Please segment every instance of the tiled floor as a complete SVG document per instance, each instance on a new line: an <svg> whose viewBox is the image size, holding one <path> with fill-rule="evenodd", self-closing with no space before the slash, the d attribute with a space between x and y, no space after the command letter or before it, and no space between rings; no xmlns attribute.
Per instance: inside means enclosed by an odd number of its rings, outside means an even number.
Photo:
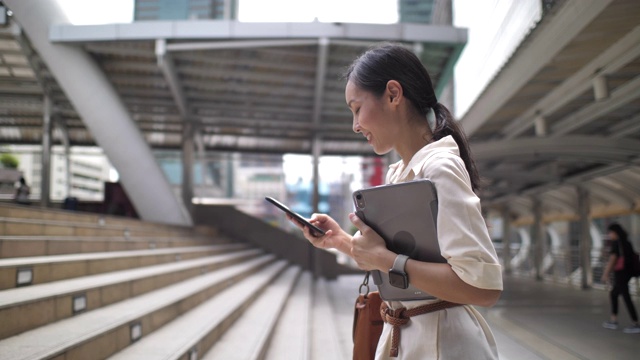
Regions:
<svg viewBox="0 0 640 360"><path fill-rule="evenodd" d="M519 277L504 277L505 290L497 305L489 309L479 308L491 326L497 341L500 358L504 360L538 360L542 359L561 360L581 359L586 360L640 360L640 334L626 334L619 330L605 330L600 324L609 317L609 300L607 291L592 289L586 290ZM345 348L350 348L352 312L353 305L362 276L343 276L333 283L333 297L340 323L341 336L347 340L344 344ZM630 325L630 319L621 298L619 316L621 328ZM640 311L640 300L634 296L635 307Z"/></svg>

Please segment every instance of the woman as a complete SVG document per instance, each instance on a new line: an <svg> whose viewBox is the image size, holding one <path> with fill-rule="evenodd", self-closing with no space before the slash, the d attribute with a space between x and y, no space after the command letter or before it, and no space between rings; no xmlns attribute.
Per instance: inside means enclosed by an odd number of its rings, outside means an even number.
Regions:
<svg viewBox="0 0 640 360"><path fill-rule="evenodd" d="M397 357L401 359L494 359L498 357L494 338L484 319L471 305L492 306L497 302L502 290L501 269L481 213L480 202L474 191L478 186L479 178L465 137L446 107L437 102L430 77L419 59L410 51L402 46L390 44L371 49L360 56L348 69L345 93L346 102L353 115L353 130L364 135L376 154L383 155L395 149L402 160L390 166L387 176L387 183L398 183L426 177L434 182L438 196L438 239L442 255L449 263L428 263L410 259L405 264L405 271L411 284L442 300L464 305L412 317L407 325L402 328ZM308 230L298 224L307 239L316 247L337 249L353 258L361 269L388 272L399 255L387 249L382 238L352 213L348 217L360 231L353 236L342 230L335 220L324 214L314 214L310 221L325 230L326 234L318 239L311 236ZM385 324L376 353L376 359L385 359L392 356L392 325ZM435 300L386 302L390 309L406 308L411 309L431 303ZM434 124L430 127L427 117L432 110L435 114Z"/></svg>
<svg viewBox="0 0 640 360"><path fill-rule="evenodd" d="M632 245L629 241L627 233L619 223L613 223L608 226L608 237L612 242L609 259L602 275L602 282L609 283L612 270L614 275L613 286L610 291L610 295L611 313L610 320L603 323L603 327L614 330L618 328L617 313L618 315L618 298L621 294L622 296L632 321L632 325L622 330L626 333L640 333L640 325L638 322L638 316L629 292L628 283L632 277L630 266L634 252ZM622 260L620 268L616 266L619 259Z"/></svg>

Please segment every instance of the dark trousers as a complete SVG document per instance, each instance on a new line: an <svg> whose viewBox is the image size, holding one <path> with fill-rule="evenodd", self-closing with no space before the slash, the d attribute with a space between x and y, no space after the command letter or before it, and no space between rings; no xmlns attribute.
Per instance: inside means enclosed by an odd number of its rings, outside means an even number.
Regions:
<svg viewBox="0 0 640 360"><path fill-rule="evenodd" d="M610 293L610 297L612 314L617 315L618 313L618 296L621 294L626 305L628 311L631 318L634 322L638 322L638 316L630 295L629 290L628 283L632 277L624 272L615 272L614 277L614 285Z"/></svg>

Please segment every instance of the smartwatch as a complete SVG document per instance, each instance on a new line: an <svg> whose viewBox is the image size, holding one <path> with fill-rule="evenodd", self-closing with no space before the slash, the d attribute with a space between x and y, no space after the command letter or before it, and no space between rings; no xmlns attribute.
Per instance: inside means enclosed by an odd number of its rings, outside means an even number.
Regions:
<svg viewBox="0 0 640 360"><path fill-rule="evenodd" d="M388 278L389 276L389 282L392 286L403 289L407 289L409 284L408 277L405 268L406 263L409 258L407 255L398 254L394 262L393 267L389 271Z"/></svg>

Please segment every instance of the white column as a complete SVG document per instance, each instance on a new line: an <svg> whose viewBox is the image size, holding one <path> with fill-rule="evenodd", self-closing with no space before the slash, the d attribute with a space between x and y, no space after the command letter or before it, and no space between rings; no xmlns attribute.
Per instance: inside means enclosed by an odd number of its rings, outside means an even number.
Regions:
<svg viewBox="0 0 640 360"><path fill-rule="evenodd" d="M321 155L321 149L322 141L320 136L315 136L312 141L312 147L313 169L313 179L312 204L313 212L315 213L319 212L319 203L320 199L319 188L319 163Z"/></svg>
<svg viewBox="0 0 640 360"><path fill-rule="evenodd" d="M582 186L578 186L577 189L578 201L577 205L578 207L577 212L579 215L579 235L579 242L580 264L582 274L581 281L581 286L583 289L587 289L591 287L593 283L593 277L591 265L591 257L592 241L590 233L590 217L589 219L590 210L589 191Z"/></svg>
<svg viewBox="0 0 640 360"><path fill-rule="evenodd" d="M51 112L52 111L51 100L49 96L45 95L43 98L43 116L42 137L41 178L40 190L41 198L40 203L42 207L48 207L50 198L51 165L51 141L52 135Z"/></svg>
<svg viewBox="0 0 640 360"><path fill-rule="evenodd" d="M144 220L184 225L191 225L192 221L184 206L172 192L168 181L153 156L151 150L116 91L96 63L81 47L64 44L52 44L49 40L49 29L52 24L69 23L56 0L27 1L21 0L7 0L3 2L13 11L14 17L24 30L35 49L41 57L71 102L96 141L119 172L121 181L137 211Z"/></svg>
<svg viewBox="0 0 640 360"><path fill-rule="evenodd" d="M546 236L542 222L542 205L540 200L536 198L533 198L533 209L534 222L532 226L532 232L531 237L533 244L533 255L535 274L535 280L542 280L542 265L544 250L544 244Z"/></svg>
<svg viewBox="0 0 640 360"><path fill-rule="evenodd" d="M194 194L193 187L193 180L194 148L194 123L189 119L183 119L183 126L182 151L182 198L184 205L189 213L191 213L193 208L192 199Z"/></svg>
<svg viewBox="0 0 640 360"><path fill-rule="evenodd" d="M502 212L502 223L503 241L502 239L503 247L503 257L504 271L507 275L511 273L511 257L512 259L510 248L511 241L510 237L511 229L509 209L506 205Z"/></svg>

